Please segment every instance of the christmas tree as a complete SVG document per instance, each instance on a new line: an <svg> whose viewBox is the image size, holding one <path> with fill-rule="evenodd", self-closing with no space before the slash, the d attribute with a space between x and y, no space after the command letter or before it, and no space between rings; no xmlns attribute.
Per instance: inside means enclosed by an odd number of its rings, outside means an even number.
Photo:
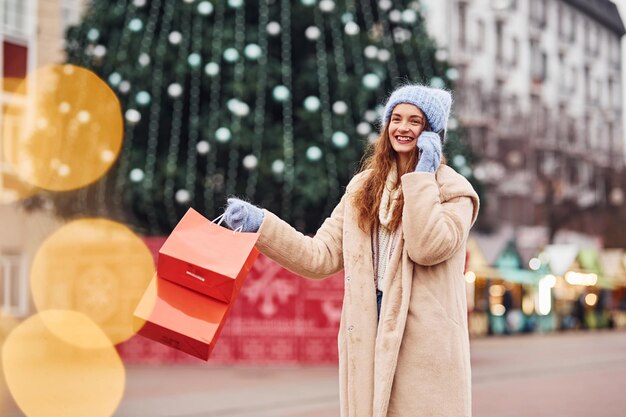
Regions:
<svg viewBox="0 0 626 417"><path fill-rule="evenodd" d="M125 119L124 146L115 167L102 179L88 188L59 196L56 203L63 214L96 214L121 219L145 234L167 234L190 205L212 219L222 212L227 196L237 195L271 210L306 233L316 229L338 201L348 181L357 169L367 143L377 139L381 107L388 93L400 83L415 82L452 89L458 72L447 64L426 32L418 1L322 0L94 0L81 23L68 31L66 46L68 62L91 69L110 85L120 99ZM471 176L467 155L460 145L453 117L448 134L449 163L466 176Z"/></svg>

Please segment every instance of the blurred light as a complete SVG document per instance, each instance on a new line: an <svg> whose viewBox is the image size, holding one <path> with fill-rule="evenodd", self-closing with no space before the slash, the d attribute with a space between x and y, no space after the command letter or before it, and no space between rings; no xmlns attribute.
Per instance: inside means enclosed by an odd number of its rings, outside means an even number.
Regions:
<svg viewBox="0 0 626 417"><path fill-rule="evenodd" d="M121 148L123 132L123 122L119 100L107 84L94 73L83 68L67 64L41 67L32 72L17 86L16 95L25 97L26 105L10 101L2 110L2 119L12 121L2 128L3 163L11 167L11 173L27 184L52 191L68 191L83 187L96 181L108 171L112 164L102 163L99 152L103 148L110 149L117 154ZM52 167L49 162L55 159L63 159L65 167Z"/></svg>
<svg viewBox="0 0 626 417"><path fill-rule="evenodd" d="M14 328L5 341L3 348L3 364L7 385L13 398L23 413L29 416L55 416L62 415L66 417L97 416L110 416L114 414L123 396L125 383L125 372L124 365L112 343L100 328L84 314L71 311L49 310L30 317ZM51 328L57 329L51 334Z"/></svg>
<svg viewBox="0 0 626 417"><path fill-rule="evenodd" d="M248 155L243 158L243 159L242 163L245 168L249 170L255 169L258 165L258 159L256 156L252 155Z"/></svg>
<svg viewBox="0 0 626 417"><path fill-rule="evenodd" d="M501 304L493 304L495 305L491 305L490 310L491 310L491 314L495 316L502 316L505 314L506 310L506 308Z"/></svg>
<svg viewBox="0 0 626 417"><path fill-rule="evenodd" d="M552 284L552 280L549 275L540 280L538 285L537 304L537 310L538 314L542 315L546 315L550 314L551 308L551 299L552 297L551 292Z"/></svg>
<svg viewBox="0 0 626 417"><path fill-rule="evenodd" d="M275 160L274 162L273 160L272 166L271 168L273 173L278 175L282 173L284 171L285 165L283 161L281 160Z"/></svg>
<svg viewBox="0 0 626 417"><path fill-rule="evenodd" d="M598 300L598 296L596 294L590 293L585 296L585 303L590 306L595 306Z"/></svg>
<svg viewBox="0 0 626 417"><path fill-rule="evenodd" d="M47 238L39 248L32 263L30 279L33 302L38 311L52 310L77 311L86 315L105 332L110 343L116 344L126 340L136 333L133 327L133 311L154 273L154 265L152 255L142 240L127 227L119 223L104 219L91 218L72 221L63 226ZM53 325L48 325L49 329L60 337L64 327L58 329ZM78 347L84 341L76 341ZM75 256L78 250L81 256Z"/></svg>
<svg viewBox="0 0 626 417"><path fill-rule="evenodd" d="M467 271L465 274L465 278L466 282L471 283L475 282L476 280L476 274L472 271Z"/></svg>
<svg viewBox="0 0 626 417"><path fill-rule="evenodd" d="M489 294L494 297L499 297L503 296L505 292L505 288L504 285L498 285L500 284L496 285L492 285L489 290Z"/></svg>
<svg viewBox="0 0 626 417"><path fill-rule="evenodd" d="M528 315L532 315L535 307L534 302L532 297L528 295L525 295L522 299L522 310L524 314Z"/></svg>
<svg viewBox="0 0 626 417"><path fill-rule="evenodd" d="M540 259L535 257L535 258L530 259L529 264L529 268L534 271L537 271L541 266L541 261Z"/></svg>
<svg viewBox="0 0 626 417"><path fill-rule="evenodd" d="M571 285L593 286L597 284L598 276L594 273L590 273L588 274L571 271L568 271L565 275L565 280Z"/></svg>
<svg viewBox="0 0 626 417"><path fill-rule="evenodd" d="M557 281L555 276L550 274L546 275L545 275L543 279L545 281L546 285L550 287L550 288L554 288L556 284Z"/></svg>

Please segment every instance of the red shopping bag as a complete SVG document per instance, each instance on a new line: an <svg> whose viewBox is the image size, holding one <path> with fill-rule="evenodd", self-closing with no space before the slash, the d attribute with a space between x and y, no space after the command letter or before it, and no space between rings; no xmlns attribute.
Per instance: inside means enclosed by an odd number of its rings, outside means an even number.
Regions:
<svg viewBox="0 0 626 417"><path fill-rule="evenodd" d="M231 305L217 300L169 281L162 279L155 274L134 313L134 329L141 335L192 355L201 359L208 360L222 329Z"/></svg>
<svg viewBox="0 0 626 417"><path fill-rule="evenodd" d="M238 292L258 255L258 251L255 247L258 237L258 233L245 233L232 231L210 221L191 208L190 208L174 229L159 251L157 269L159 277L166 279L225 302L230 302Z"/></svg>

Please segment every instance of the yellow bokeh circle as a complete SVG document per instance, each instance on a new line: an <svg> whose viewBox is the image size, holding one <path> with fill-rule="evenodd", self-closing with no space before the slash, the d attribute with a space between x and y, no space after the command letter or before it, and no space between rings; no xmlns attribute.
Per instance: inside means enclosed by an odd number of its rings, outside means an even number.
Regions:
<svg viewBox="0 0 626 417"><path fill-rule="evenodd" d="M56 310L49 310L29 318L14 329L8 337L2 350L2 361L9 391L24 414L30 417L100 417L110 417L118 407L123 395L125 384L125 371L123 363L113 346L91 349L68 343L49 330L48 323L53 322L63 327L57 327L58 333L67 336L80 332L80 340L92 340L91 344L97 346L106 346L107 336L87 316L76 312Z"/></svg>
<svg viewBox="0 0 626 417"><path fill-rule="evenodd" d="M0 417L8 414L9 393L7 391L7 387L2 364L0 361ZM16 320L10 316L0 315L0 352L4 344L7 337L10 333L18 324Z"/></svg>
<svg viewBox="0 0 626 417"><path fill-rule="evenodd" d="M18 129L3 129L3 143L5 159L23 180L37 187L55 191L64 191L80 188L96 181L108 171L119 155L123 138L123 120L120 104L115 94L102 79L89 70L68 64L41 67L28 75L26 79L17 86L16 94L25 100L11 100L2 115Z"/></svg>
<svg viewBox="0 0 626 417"><path fill-rule="evenodd" d="M57 309L77 311L86 314L107 334L111 343L116 344L126 340L134 334L133 325L133 313L154 274L154 263L151 253L142 240L127 227L119 223L104 219L81 219L66 224L46 239L37 252L32 265L30 281L34 304L38 311ZM46 323L57 336L61 337L54 323Z"/></svg>

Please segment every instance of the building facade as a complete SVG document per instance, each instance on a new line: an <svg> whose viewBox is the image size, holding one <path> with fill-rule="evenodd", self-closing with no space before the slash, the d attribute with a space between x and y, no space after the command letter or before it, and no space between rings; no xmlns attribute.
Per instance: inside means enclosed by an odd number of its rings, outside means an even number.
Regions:
<svg viewBox="0 0 626 417"><path fill-rule="evenodd" d="M615 218L624 205L624 184L622 178L625 161L623 115L621 39L626 32L616 6L607 0L422 0L423 10L431 33L437 40L442 52L459 70L456 92L456 112L472 150L479 159L474 174L487 185L486 205L482 218L486 229L505 225L546 225L552 237L559 228L568 228L595 235L605 235L612 227L606 217Z"/></svg>
<svg viewBox="0 0 626 417"><path fill-rule="evenodd" d="M6 112L9 103L13 106L25 105L26 97L16 93L16 88L26 77L28 73L41 66L63 62L63 36L68 26L77 22L88 0L2 0L0 10L0 107L0 128L2 136L17 134L20 127ZM59 221L48 211L29 212L20 204L21 200L31 195L35 190L20 180L4 158L4 146L0 146L0 231L0 314L23 318L32 310L29 291L29 269L38 248L46 237L59 226Z"/></svg>

